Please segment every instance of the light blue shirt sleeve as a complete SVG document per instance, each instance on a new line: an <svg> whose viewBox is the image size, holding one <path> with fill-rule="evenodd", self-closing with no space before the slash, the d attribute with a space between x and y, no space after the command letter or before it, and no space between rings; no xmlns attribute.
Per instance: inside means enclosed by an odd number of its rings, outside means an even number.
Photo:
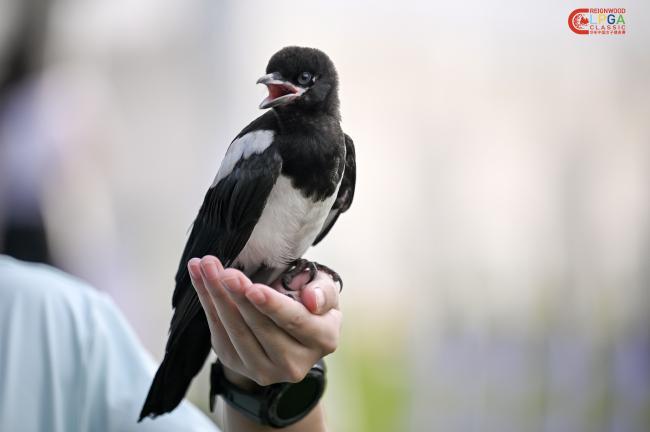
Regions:
<svg viewBox="0 0 650 432"><path fill-rule="evenodd" d="M138 415L152 379L155 368L154 362L141 345L123 316L109 298L69 275L45 265L25 263L0 255L0 431L51 432L91 431L95 432L164 431L217 431L216 426L196 408L186 401L170 414L137 423Z"/></svg>

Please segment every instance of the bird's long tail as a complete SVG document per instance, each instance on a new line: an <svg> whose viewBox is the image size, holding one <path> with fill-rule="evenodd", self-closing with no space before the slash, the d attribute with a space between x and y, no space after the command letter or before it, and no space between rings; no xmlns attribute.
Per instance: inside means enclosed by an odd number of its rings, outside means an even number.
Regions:
<svg viewBox="0 0 650 432"><path fill-rule="evenodd" d="M193 378L201 369L210 351L211 346L209 328L204 316L200 314L193 318L189 325L184 330L184 337L178 338L174 344L168 347L163 360L156 373L139 417L139 422L146 417L154 417L171 411L177 407L184 397Z"/></svg>

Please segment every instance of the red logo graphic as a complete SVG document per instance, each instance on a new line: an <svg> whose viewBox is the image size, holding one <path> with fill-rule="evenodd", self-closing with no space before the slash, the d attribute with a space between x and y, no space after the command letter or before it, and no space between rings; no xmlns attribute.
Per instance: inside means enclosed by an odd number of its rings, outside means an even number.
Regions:
<svg viewBox="0 0 650 432"><path fill-rule="evenodd" d="M584 8L574 10L569 16L568 21L569 28L574 32L578 34L589 34L589 28L588 30L589 20L587 16L590 9Z"/></svg>

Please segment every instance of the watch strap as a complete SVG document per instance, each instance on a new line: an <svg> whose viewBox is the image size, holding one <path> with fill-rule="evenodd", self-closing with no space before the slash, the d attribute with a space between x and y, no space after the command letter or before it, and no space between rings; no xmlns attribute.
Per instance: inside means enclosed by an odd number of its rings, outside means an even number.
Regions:
<svg viewBox="0 0 650 432"><path fill-rule="evenodd" d="M311 411L323 394L325 386L325 365L322 359L312 368L303 381L296 383L278 383L250 390L244 390L229 381L225 376L222 363L218 360L211 365L210 411L214 411L216 396L221 395L225 402L246 417L259 424L270 425L274 427L284 427L294 423L305 417ZM288 415L282 413L281 406L286 405L281 403L285 395L295 393L299 389L311 389L311 396L307 399L300 398L303 402L307 402L304 406L304 411L298 408L299 412ZM301 407L299 401L297 406Z"/></svg>

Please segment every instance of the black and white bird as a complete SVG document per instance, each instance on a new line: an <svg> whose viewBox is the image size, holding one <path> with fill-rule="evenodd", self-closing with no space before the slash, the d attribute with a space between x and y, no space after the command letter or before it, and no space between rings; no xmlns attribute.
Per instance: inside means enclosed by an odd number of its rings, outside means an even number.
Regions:
<svg viewBox="0 0 650 432"><path fill-rule="evenodd" d="M281 276L286 287L291 277L307 268L313 276L316 264L300 259L308 248L318 243L327 235L339 216L349 208L353 200L356 174L355 153L352 139L341 131L337 72L329 57L315 48L286 47L271 57L264 75L256 82L267 85L269 94L260 105L261 109L272 108L243 129L231 143L195 220L175 277L176 285L172 300L174 311L164 358L155 376L142 410L139 420L172 411L182 400L192 379L201 369L211 349L211 339L207 320L190 280L186 263L192 258L215 254L225 266L239 268L254 282L270 284Z"/></svg>

